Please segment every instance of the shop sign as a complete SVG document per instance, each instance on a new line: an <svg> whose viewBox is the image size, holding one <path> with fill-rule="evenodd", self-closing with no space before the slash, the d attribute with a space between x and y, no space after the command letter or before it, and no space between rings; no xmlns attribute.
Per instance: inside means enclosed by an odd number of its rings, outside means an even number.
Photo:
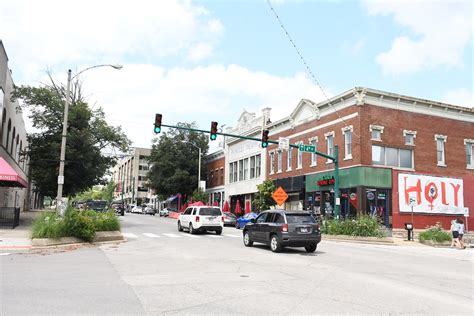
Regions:
<svg viewBox="0 0 474 316"><path fill-rule="evenodd" d="M371 191L367 192L367 199L370 200L374 200L375 198L375 193Z"/></svg>
<svg viewBox="0 0 474 316"><path fill-rule="evenodd" d="M334 185L335 183L335 178L333 177L326 176L321 179L317 181L318 186L323 186Z"/></svg>
<svg viewBox="0 0 474 316"><path fill-rule="evenodd" d="M427 176L412 174L404 174L400 173L398 177L399 201L400 212L411 212L412 208L409 201L413 199L413 212L417 213L446 214L464 214L463 180L461 179Z"/></svg>
<svg viewBox="0 0 474 316"><path fill-rule="evenodd" d="M276 203L280 206L287 200L288 196L288 195L280 185L272 194L272 197Z"/></svg>
<svg viewBox="0 0 474 316"><path fill-rule="evenodd" d="M385 200L386 198L386 194L384 193L378 193L377 195L377 199L381 200Z"/></svg>

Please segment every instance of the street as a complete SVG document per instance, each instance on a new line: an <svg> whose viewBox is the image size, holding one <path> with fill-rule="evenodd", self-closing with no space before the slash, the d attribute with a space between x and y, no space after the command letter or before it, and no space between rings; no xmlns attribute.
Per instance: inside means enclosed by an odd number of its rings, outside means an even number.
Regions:
<svg viewBox="0 0 474 316"><path fill-rule="evenodd" d="M178 231L175 219L127 213L121 220L122 230L129 242L85 247L73 250L48 251L0 256L1 279L0 315L83 314L126 315L185 314L374 314L447 314L470 315L474 312L473 283L473 250L438 249L420 245L406 246L393 246L322 241L315 254L307 254L303 248L285 249L281 254L272 253L267 246L257 244L250 248L243 247L241 232L232 227L226 227L220 237L212 233L194 235Z"/></svg>

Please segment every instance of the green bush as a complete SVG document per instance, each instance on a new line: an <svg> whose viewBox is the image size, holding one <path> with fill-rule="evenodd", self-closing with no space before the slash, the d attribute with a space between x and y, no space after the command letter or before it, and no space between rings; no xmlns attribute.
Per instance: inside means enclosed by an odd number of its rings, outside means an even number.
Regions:
<svg viewBox="0 0 474 316"><path fill-rule="evenodd" d="M321 226L321 231L326 234L333 235L346 235L350 236L371 237L377 237L381 238L386 236L385 235L381 228L381 226L377 219L373 217L364 215L365 216L360 216L354 219L338 220L325 220Z"/></svg>
<svg viewBox="0 0 474 316"><path fill-rule="evenodd" d="M419 240L422 241L429 240L440 243L447 241L451 241L452 237L450 233L443 230L441 225L442 224L438 223L434 226L428 227L429 228L425 231L419 234Z"/></svg>
<svg viewBox="0 0 474 316"><path fill-rule="evenodd" d="M77 210L72 209L66 211L65 218L66 228L68 235L79 238L85 241L91 242L95 236L95 226L94 219L88 214L83 213Z"/></svg>
<svg viewBox="0 0 474 316"><path fill-rule="evenodd" d="M66 236L66 226L63 218L54 212L43 212L34 222L32 228L32 238L47 238L58 239L62 237Z"/></svg>
<svg viewBox="0 0 474 316"><path fill-rule="evenodd" d="M95 230L98 231L119 231L120 229L120 224L118 219L115 215L113 211L108 211L110 212L98 213L96 214L95 223Z"/></svg>

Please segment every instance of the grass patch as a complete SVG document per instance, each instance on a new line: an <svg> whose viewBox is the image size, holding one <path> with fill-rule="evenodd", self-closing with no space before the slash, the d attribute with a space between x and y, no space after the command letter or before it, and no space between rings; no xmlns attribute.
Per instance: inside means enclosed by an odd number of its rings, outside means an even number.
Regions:
<svg viewBox="0 0 474 316"><path fill-rule="evenodd" d="M430 227L425 231L420 233L419 236L419 240L421 241L425 241L429 240L440 243L447 241L451 241L452 237L450 233L446 231L443 230L441 225L442 224L438 223L435 225Z"/></svg>
<svg viewBox="0 0 474 316"><path fill-rule="evenodd" d="M65 236L66 230L66 226L64 221L62 217L60 217L57 213L53 212L43 212L34 222L32 228L32 238L47 238L58 239Z"/></svg>
<svg viewBox="0 0 474 316"><path fill-rule="evenodd" d="M377 219L373 217L364 215L365 216L360 216L354 219L338 220L325 220L321 226L322 233L330 235L345 235L349 236L370 237L376 237L381 238L385 237L385 234L381 227L381 226Z"/></svg>

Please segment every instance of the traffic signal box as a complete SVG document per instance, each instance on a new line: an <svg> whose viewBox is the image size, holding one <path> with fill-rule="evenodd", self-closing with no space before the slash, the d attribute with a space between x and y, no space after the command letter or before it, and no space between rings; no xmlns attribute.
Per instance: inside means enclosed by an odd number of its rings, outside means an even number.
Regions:
<svg viewBox="0 0 474 316"><path fill-rule="evenodd" d="M161 132L162 116L161 114L156 114L155 117L154 129L154 133L158 134L159 133Z"/></svg>
<svg viewBox="0 0 474 316"><path fill-rule="evenodd" d="M211 124L210 136L210 140L216 140L217 136L217 131L218 133L217 129L218 123L214 121L212 121Z"/></svg>
<svg viewBox="0 0 474 316"><path fill-rule="evenodd" d="M263 130L262 133L261 144L262 148L264 148L268 147L268 137L269 131L267 130Z"/></svg>

